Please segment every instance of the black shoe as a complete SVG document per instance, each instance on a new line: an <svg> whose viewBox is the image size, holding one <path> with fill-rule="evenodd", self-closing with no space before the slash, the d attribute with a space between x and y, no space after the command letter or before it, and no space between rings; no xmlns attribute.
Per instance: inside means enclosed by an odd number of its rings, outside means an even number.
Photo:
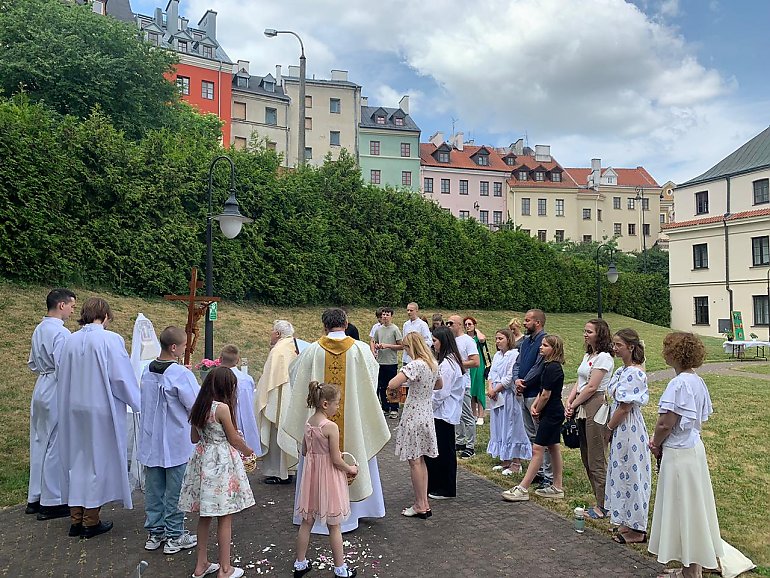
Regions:
<svg viewBox="0 0 770 578"><path fill-rule="evenodd" d="M87 539L89 539L101 534L108 532L113 528L113 522L109 521L100 521L97 525L91 526L83 526L82 536Z"/></svg>
<svg viewBox="0 0 770 578"><path fill-rule="evenodd" d="M534 477L532 481L532 484L541 484L546 479L541 473L537 473Z"/></svg>
<svg viewBox="0 0 770 578"><path fill-rule="evenodd" d="M461 452L466 450L466 445L464 444L456 444L455 447L455 451L457 452Z"/></svg>
<svg viewBox="0 0 770 578"><path fill-rule="evenodd" d="M461 452L460 457L462 459L469 459L475 456L475 450L472 448L468 448L470 449L466 449Z"/></svg>
<svg viewBox="0 0 770 578"><path fill-rule="evenodd" d="M83 531L83 527L82 523L78 523L80 524L72 524L70 527L68 534L69 537L79 537L81 536Z"/></svg>
<svg viewBox="0 0 770 578"><path fill-rule="evenodd" d="M277 476L269 476L262 481L266 484L271 485L287 485L293 482L294 477L290 475L287 479L283 479Z"/></svg>
<svg viewBox="0 0 770 578"><path fill-rule="evenodd" d="M538 484L538 489L543 489L551 486L553 481L549 478L543 478L543 481Z"/></svg>
<svg viewBox="0 0 770 578"><path fill-rule="evenodd" d="M64 504L65 505L53 506L41 506L39 512L36 517L38 521L42 521L66 517L70 515L70 510L68 505Z"/></svg>
<svg viewBox="0 0 770 578"><path fill-rule="evenodd" d="M333 572L333 576L337 577L346 578L353 578L358 575L357 574L357 569L353 568L348 568L346 574L342 575L340 575L335 572Z"/></svg>
<svg viewBox="0 0 770 578"><path fill-rule="evenodd" d="M26 507L25 510L25 514L37 514L40 510L40 502L38 501L36 502L28 502Z"/></svg>
<svg viewBox="0 0 770 578"><path fill-rule="evenodd" d="M293 572L293 578L301 578L312 570L312 561L308 560L308 564L306 568L301 570L294 569Z"/></svg>

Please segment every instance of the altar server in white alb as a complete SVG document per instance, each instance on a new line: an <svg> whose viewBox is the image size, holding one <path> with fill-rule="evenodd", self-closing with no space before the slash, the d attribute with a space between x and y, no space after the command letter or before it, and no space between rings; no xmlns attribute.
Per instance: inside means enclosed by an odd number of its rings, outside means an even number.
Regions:
<svg viewBox="0 0 770 578"><path fill-rule="evenodd" d="M191 441L189 416L200 389L194 374L177 361L185 356L187 336L183 329L170 325L160 334L161 354L145 368L141 378L141 397L140 434L138 442L138 460L145 469L145 528L149 534L144 549L157 550L165 541L163 553L168 555L197 546L197 538L184 530L184 514L178 507L181 487L188 460L195 448Z"/></svg>
<svg viewBox="0 0 770 578"><path fill-rule="evenodd" d="M385 517L385 508L376 456L390 438L390 433L384 418L376 392L379 366L367 344L344 335L347 322L346 313L338 308L324 310L322 321L327 335L305 349L290 367L291 399L286 417L279 427L292 438L293 446L281 449L298 457L298 445L303 439L306 422L311 412L306 405L308 386L311 381L337 384L341 391L338 413L330 418L339 427L341 451L351 453L361 465L357 477L350 487L351 515L341 526L341 532L347 532L356 529L360 518ZM318 534L328 534L328 528L317 520L311 532ZM302 474L302 461L298 467L295 501L296 507ZM301 517L295 512L294 523L300 525Z"/></svg>
<svg viewBox="0 0 770 578"><path fill-rule="evenodd" d="M231 369L237 379L236 394L237 399L236 408L236 427L243 435L245 441L258 457L262 456L260 437L254 411L254 398L255 382L251 376L237 367L240 362L240 352L237 346L230 344L223 347L220 354L220 365Z"/></svg>
<svg viewBox="0 0 770 578"><path fill-rule="evenodd" d="M36 514L39 521L67 516L70 511L61 495L61 469L58 450L58 411L57 402L58 378L57 374L62 348L71 332L63 325L74 311L76 299L75 293L67 289L60 288L51 290L46 299L47 313L33 333L28 366L38 376L32 396L30 418L30 473L26 514Z"/></svg>
<svg viewBox="0 0 770 578"><path fill-rule="evenodd" d="M127 468L126 427L127 405L135 411L140 411L139 387L122 337L106 328L113 317L109 304L103 298L91 297L84 302L78 322L82 328L69 337L62 350L59 374L59 446L62 471L62 500L69 504L72 524L68 535L90 538L108 531L112 528L112 522L100 521L100 506L113 501L122 501L125 508L132 508Z"/></svg>

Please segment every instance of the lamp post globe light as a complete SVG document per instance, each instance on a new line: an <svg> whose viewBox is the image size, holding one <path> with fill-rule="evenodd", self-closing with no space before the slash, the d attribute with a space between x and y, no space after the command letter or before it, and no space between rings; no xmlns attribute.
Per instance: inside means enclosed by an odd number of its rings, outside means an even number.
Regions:
<svg viewBox="0 0 770 578"><path fill-rule="evenodd" d="M298 131L298 138L297 165L303 165L306 160L305 154L306 144L305 122L306 112L306 60L303 41L297 33L287 30L279 30L267 28L264 31L264 35L269 38L277 37L280 34L289 34L294 36L299 42L301 50L300 61L299 86L299 108Z"/></svg>
<svg viewBox="0 0 770 578"><path fill-rule="evenodd" d="M600 263L599 262L601 250L605 249L609 251L609 256L610 260L607 272L607 279L612 285L616 282L619 276L616 266L613 260L614 248L609 244L602 244L597 247L595 259L596 263L596 275L597 297L597 317L601 319L603 311L602 308L602 296Z"/></svg>
<svg viewBox="0 0 770 578"><path fill-rule="evenodd" d="M210 166L208 178L208 207L206 233L206 297L213 297L213 221L218 221L223 235L229 239L235 238L240 232L243 224L252 223L253 219L244 216L240 213L235 190L235 167L233 161L225 155L220 155L213 160ZM224 205L222 213L218 215L213 215L213 174L216 164L223 160L228 162L230 167L229 196ZM213 322L207 313L205 323L205 337L204 358L213 359Z"/></svg>

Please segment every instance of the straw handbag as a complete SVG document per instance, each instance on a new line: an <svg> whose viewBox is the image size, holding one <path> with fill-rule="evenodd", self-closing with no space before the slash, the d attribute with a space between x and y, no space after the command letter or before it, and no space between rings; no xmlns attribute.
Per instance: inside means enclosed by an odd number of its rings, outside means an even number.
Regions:
<svg viewBox="0 0 770 578"><path fill-rule="evenodd" d="M349 465L353 465L359 468L359 464L355 457L349 452L343 452L341 453L343 460ZM346 474L348 486L352 484L356 478L354 475Z"/></svg>

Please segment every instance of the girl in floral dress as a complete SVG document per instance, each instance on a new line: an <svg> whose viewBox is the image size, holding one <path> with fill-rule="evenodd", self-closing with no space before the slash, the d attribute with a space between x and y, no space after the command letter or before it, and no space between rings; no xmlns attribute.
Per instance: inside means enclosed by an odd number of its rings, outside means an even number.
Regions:
<svg viewBox="0 0 770 578"><path fill-rule="evenodd" d="M405 350L412 359L388 384L388 390L398 389L402 385L409 385L408 394L396 435L395 454L403 461L409 461L412 484L414 491L414 504L404 509L401 515L426 519L432 515L428 500L428 475L424 455L433 458L438 457L438 449L432 405L433 389L442 389L443 382L439 375L437 362L418 333L410 333L405 336L402 343Z"/></svg>
<svg viewBox="0 0 770 578"><path fill-rule="evenodd" d="M312 381L308 387L307 406L316 410L306 423L302 447L304 462L296 509L302 520L297 539L297 555L293 571L294 578L300 578L312 570L311 562L306 558L311 532L316 518L327 525L333 553L335 577L355 577L358 570L348 567L344 560L343 544L340 524L351 514L347 476L357 476L358 468L345 463L340 452L339 426L330 420L338 411L341 394L337 385Z"/></svg>
<svg viewBox="0 0 770 578"><path fill-rule="evenodd" d="M217 573L219 578L238 578L244 575L243 569L230 565L230 546L232 534L232 514L254 505L255 501L246 474L241 455L249 456L254 453L239 434L235 427L236 394L237 378L229 368L216 367L206 377L190 414L191 432L191 441L197 444L187 466L180 493L179 508L187 512L200 512L197 530L197 560L193 578L201 578L206 575ZM208 535L212 518L218 518L217 537L219 548L219 564L209 562L207 555Z"/></svg>

